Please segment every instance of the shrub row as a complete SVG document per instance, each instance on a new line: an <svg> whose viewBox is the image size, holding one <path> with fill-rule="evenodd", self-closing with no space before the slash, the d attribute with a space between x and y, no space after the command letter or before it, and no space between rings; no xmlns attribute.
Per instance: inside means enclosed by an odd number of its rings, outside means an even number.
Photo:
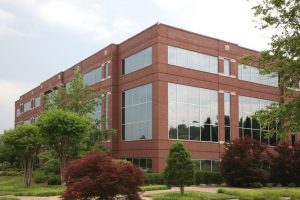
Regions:
<svg viewBox="0 0 300 200"><path fill-rule="evenodd" d="M38 169L33 172L33 175L35 183L47 183L49 185L60 185L61 183L60 176L58 175L52 174L54 173L48 174L46 174L45 171L41 170Z"/></svg>
<svg viewBox="0 0 300 200"><path fill-rule="evenodd" d="M223 180L219 172L198 171L197 172L196 170L194 183L197 185L204 184L221 184ZM165 184L164 176L163 173L145 173L144 178L144 184L147 185L158 185Z"/></svg>
<svg viewBox="0 0 300 200"><path fill-rule="evenodd" d="M195 176L195 183L196 185L205 184L221 184L223 180L220 173L218 172L199 171L196 171Z"/></svg>
<svg viewBox="0 0 300 200"><path fill-rule="evenodd" d="M10 170L0 171L0 176L22 176L22 172L17 170L12 169L8 169Z"/></svg>

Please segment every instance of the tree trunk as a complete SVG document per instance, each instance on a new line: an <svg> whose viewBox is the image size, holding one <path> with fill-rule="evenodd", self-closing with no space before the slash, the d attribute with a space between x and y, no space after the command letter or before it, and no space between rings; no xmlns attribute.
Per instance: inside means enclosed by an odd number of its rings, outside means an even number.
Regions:
<svg viewBox="0 0 300 200"><path fill-rule="evenodd" d="M180 184L180 190L182 196L184 193L184 185L182 184Z"/></svg>
<svg viewBox="0 0 300 200"><path fill-rule="evenodd" d="M65 156L63 156L59 158L60 162L60 171L61 183L63 186L66 182L66 174L67 164L67 160Z"/></svg>
<svg viewBox="0 0 300 200"><path fill-rule="evenodd" d="M32 162L33 164L31 156L26 156L22 159L21 163L22 162L23 171L24 175L23 174L24 182L24 183L26 187L30 187L31 186L32 178Z"/></svg>

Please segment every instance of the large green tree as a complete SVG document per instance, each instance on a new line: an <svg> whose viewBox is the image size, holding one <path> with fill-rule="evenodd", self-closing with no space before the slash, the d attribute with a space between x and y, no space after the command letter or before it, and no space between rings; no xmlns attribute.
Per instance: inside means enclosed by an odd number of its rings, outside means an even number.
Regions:
<svg viewBox="0 0 300 200"><path fill-rule="evenodd" d="M55 109L53 110L49 110L41 114L37 123L37 125L40 129L44 142L48 148L54 150L58 156L60 164L61 183L65 183L65 171L67 166L68 160L75 157L78 155L78 151L85 137L88 137L89 132L91 131L92 123L91 119L86 115L80 115L74 112L66 111L59 109Z"/></svg>
<svg viewBox="0 0 300 200"><path fill-rule="evenodd" d="M102 116L94 117L90 114L95 111L96 106L101 106L102 101L108 94L108 92L104 90L98 91L100 92L95 92L93 88L89 86L84 84L83 77L82 73L78 69L74 71L74 74L71 80L67 85L69 87L60 86L52 90L48 94L43 96L43 100L45 103L45 110L61 109L67 111L78 113L80 115L89 115L93 121L92 128L89 133L89 137L85 138L86 140L85 147L85 152L90 150L98 142L107 139L111 135L115 134L117 130L111 129L107 129L107 123L111 121L105 118L105 113L102 113ZM98 129L101 125L102 129Z"/></svg>
<svg viewBox="0 0 300 200"><path fill-rule="evenodd" d="M269 49L261 52L260 57L258 61L260 65L265 67L260 73L267 74L278 73L280 77L280 86L285 90L285 100L284 104L272 105L263 110L256 113L257 116L263 126L271 126L271 134L276 131L276 126L272 126L273 125L281 122L281 125L278 130L281 135L285 135L289 132L294 133L300 131L300 97L296 94L295 89L299 88L300 72L300 1L296 0L262 0L253 8L254 14L258 20L260 28L263 29L274 30L274 34L272 36Z"/></svg>
<svg viewBox="0 0 300 200"><path fill-rule="evenodd" d="M193 184L194 178L194 165L189 152L185 149L183 144L179 142L178 142L176 143L175 143L171 146L167 160L167 165L164 172L166 180L169 185L176 185L180 187L181 194L184 194L184 186L187 185Z"/></svg>
<svg viewBox="0 0 300 200"><path fill-rule="evenodd" d="M33 125L19 125L14 129L7 130L4 132L3 139L3 143L5 144L12 150L16 153L17 159L19 159L20 160L23 171L24 179L24 183L28 188L31 184L32 176L33 163L34 159L39 151L40 148L42 143L40 132L37 126Z"/></svg>

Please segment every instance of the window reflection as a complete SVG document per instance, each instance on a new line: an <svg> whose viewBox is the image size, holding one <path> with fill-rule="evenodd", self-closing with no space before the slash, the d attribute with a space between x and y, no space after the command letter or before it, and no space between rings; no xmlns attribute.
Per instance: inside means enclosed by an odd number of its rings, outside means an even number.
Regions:
<svg viewBox="0 0 300 200"><path fill-rule="evenodd" d="M122 139L127 140L152 139L152 84L148 84L135 88L126 91L122 93L123 98L122 99L126 102L122 102L123 107L122 110L123 115L122 122ZM172 117L172 112L171 115Z"/></svg>
<svg viewBox="0 0 300 200"><path fill-rule="evenodd" d="M259 121L254 117L255 112L266 107L267 106L275 102L273 101L242 96L239 96L239 117L240 137L249 137L256 140L269 145L274 145L278 143L279 139L279 138L276 134L271 137L267 136L268 131L271 126L265 130L261 130L261 127ZM276 128L277 125L272 125Z"/></svg>
<svg viewBox="0 0 300 200"><path fill-rule="evenodd" d="M148 47L150 48L145 49L134 54L124 59L122 69L123 74L127 74L129 73L137 70L143 68L152 64L152 47Z"/></svg>
<svg viewBox="0 0 300 200"><path fill-rule="evenodd" d="M218 73L218 59L217 57L204 54L175 47L172 46L168 46L168 64L175 65L201 71L204 71L212 73Z"/></svg>
<svg viewBox="0 0 300 200"><path fill-rule="evenodd" d="M240 80L243 80L261 84L277 87L278 87L278 74L263 75L259 74L259 69L255 67L242 64L239 64L238 69L239 67L238 73L239 71L238 76Z"/></svg>
<svg viewBox="0 0 300 200"><path fill-rule="evenodd" d="M168 102L169 126L169 138L172 139L197 140L208 141L218 141L218 92L216 91L193 87L182 85L170 83L168 85L169 90L168 94L169 104ZM173 95L177 93L177 96Z"/></svg>

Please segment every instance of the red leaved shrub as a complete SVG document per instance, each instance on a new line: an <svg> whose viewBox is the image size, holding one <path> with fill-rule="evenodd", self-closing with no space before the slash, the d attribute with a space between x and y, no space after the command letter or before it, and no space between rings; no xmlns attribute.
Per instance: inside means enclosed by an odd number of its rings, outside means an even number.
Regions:
<svg viewBox="0 0 300 200"><path fill-rule="evenodd" d="M300 170L300 143L296 143L293 147L289 142L284 141L275 147L273 151L269 151L268 153L269 157L270 169L270 178L272 182L279 183L285 186L289 184L289 183L300 184L300 174L299 176Z"/></svg>
<svg viewBox="0 0 300 200"><path fill-rule="evenodd" d="M225 152L222 157L220 165L220 171L222 176L227 184L231 186L248 186L252 183L257 182L261 182L265 181L266 177L266 173L262 167L262 164L264 160L264 154L266 146L260 144L259 141L253 140L248 137L243 138L245 139L238 139L229 143L225 143Z"/></svg>
<svg viewBox="0 0 300 200"><path fill-rule="evenodd" d="M67 171L67 183L66 181L67 188L62 196L64 200L87 199L106 200L112 199L117 195L125 195L129 199L136 200L140 200L138 193L140 190L139 186L143 184L143 172L137 167L130 163L119 163L115 162L108 156L102 153L93 152L84 157L84 158L72 161Z"/></svg>

